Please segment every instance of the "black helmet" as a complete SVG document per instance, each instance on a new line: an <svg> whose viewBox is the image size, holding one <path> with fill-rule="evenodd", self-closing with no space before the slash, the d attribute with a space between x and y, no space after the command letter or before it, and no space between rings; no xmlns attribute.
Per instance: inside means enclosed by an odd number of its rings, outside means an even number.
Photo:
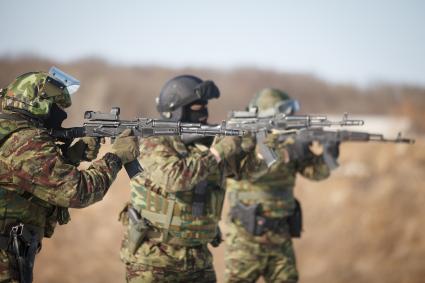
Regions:
<svg viewBox="0 0 425 283"><path fill-rule="evenodd" d="M175 121L181 121L185 113L184 107L196 102L207 104L208 100L219 97L220 93L218 88L213 81L204 81L196 76L188 75L181 75L171 79L165 84L161 90L159 97L156 98L157 109L163 118Z"/></svg>

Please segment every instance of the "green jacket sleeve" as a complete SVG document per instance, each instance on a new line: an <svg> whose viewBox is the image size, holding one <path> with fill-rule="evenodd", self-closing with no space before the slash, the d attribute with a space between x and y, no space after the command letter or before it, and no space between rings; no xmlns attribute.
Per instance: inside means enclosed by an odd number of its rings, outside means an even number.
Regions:
<svg viewBox="0 0 425 283"><path fill-rule="evenodd" d="M87 206L101 200L111 185L121 167L121 163L118 157L112 154L106 154L104 158L94 162L87 170L80 170L76 167L66 162L54 140L44 131L40 129L27 129L14 134L8 141L11 145L12 153L9 157L11 166L10 170L13 177L13 184L17 189L21 189L29 192L41 199L54 205L65 207L73 207L78 208Z"/></svg>

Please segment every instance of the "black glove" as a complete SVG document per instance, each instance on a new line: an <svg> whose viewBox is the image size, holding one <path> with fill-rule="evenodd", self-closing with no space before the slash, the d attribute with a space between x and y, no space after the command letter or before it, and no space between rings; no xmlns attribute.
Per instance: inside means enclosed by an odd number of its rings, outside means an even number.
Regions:
<svg viewBox="0 0 425 283"><path fill-rule="evenodd" d="M100 139L95 137L83 137L71 146L67 147L65 151L63 151L65 156L72 164L77 165L82 161L90 161L94 160L97 156L100 148Z"/></svg>

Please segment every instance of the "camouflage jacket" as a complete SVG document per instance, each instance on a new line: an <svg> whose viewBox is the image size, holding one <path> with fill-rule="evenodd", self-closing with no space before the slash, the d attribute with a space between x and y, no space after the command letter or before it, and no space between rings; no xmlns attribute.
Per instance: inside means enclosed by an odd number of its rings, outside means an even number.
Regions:
<svg viewBox="0 0 425 283"><path fill-rule="evenodd" d="M241 177L239 180L231 179L227 179L227 190L231 208L238 202L246 205L261 203L259 215L271 218L283 218L292 214L295 208L295 201L293 191L297 173L311 180L321 180L327 178L330 173L330 169L325 163L322 156L310 155L306 158L302 160L289 160L288 151L288 146L295 141L290 139L284 142L278 142L278 135L269 134L267 138L266 144L276 152L279 158L269 169L263 160L258 157L254 150L240 163L241 169ZM260 237L253 237L249 234L244 232L238 221L232 224L243 235L254 240ZM266 236L270 238L272 242L276 241L278 242L282 241L281 235L275 235L270 230Z"/></svg>
<svg viewBox="0 0 425 283"><path fill-rule="evenodd" d="M221 161L219 165L207 146L196 144L185 145L179 137L151 137L143 140L140 144L140 156L139 160L145 171L131 180L131 203L151 225L151 231L147 238L164 243L182 246L197 246L209 243L215 237L218 223L220 219L224 198L223 174L227 170Z"/></svg>
<svg viewBox="0 0 425 283"><path fill-rule="evenodd" d="M66 161L54 140L45 129L39 128L25 120L16 121L12 120L0 119L0 229L0 233L5 233L6 226L12 223L20 222L44 228L44 236L50 237L53 233L56 222L63 224L69 221L68 207L81 208L101 200L106 193L121 167L121 161L113 154L107 154L101 159L95 162L86 170L80 170Z"/></svg>

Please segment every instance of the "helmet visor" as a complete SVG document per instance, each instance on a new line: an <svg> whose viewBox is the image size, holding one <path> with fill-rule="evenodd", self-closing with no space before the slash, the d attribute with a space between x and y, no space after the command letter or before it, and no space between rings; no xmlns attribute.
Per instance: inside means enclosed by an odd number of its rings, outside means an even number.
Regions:
<svg viewBox="0 0 425 283"><path fill-rule="evenodd" d="M262 117L270 117L278 114L291 115L292 115L300 110L300 108L298 100L291 99L287 100L281 101L275 104L274 107L269 108L260 112L259 111L259 116Z"/></svg>
<svg viewBox="0 0 425 283"><path fill-rule="evenodd" d="M283 102L277 104L275 107L276 111L276 113L280 113L288 115L291 115L299 111L300 110L300 106L298 100L292 99L288 99L290 100L281 101Z"/></svg>
<svg viewBox="0 0 425 283"><path fill-rule="evenodd" d="M53 66L54 67L51 67L49 71L49 75L56 80L64 84L67 90L70 95L74 93L79 89L80 85L80 81L76 79L70 75L64 72L58 68Z"/></svg>

